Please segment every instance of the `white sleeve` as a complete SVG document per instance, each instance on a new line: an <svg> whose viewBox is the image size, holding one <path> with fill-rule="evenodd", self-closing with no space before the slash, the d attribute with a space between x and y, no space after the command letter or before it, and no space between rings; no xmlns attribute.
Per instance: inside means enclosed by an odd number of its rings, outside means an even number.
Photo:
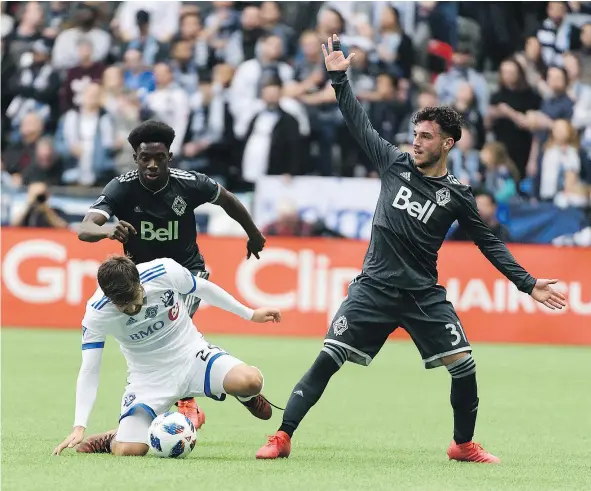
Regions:
<svg viewBox="0 0 591 491"><path fill-rule="evenodd" d="M203 299L211 305L230 312L247 320L251 320L254 314L253 310L243 305L228 293L220 287L204 279L195 277L192 273L175 261L168 258L164 260L167 273L173 287L181 294L186 295L191 295Z"/></svg>
<svg viewBox="0 0 591 491"><path fill-rule="evenodd" d="M99 384L100 368L102 359L103 347L94 349L83 349L82 354L82 363L77 380L76 393L76 406L75 411L74 426L78 426L87 427L89 417L96 399Z"/></svg>

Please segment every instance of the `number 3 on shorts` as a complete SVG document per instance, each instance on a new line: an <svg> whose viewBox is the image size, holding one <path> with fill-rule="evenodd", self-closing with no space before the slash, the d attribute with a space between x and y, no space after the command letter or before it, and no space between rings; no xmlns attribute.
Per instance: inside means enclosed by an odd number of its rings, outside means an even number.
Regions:
<svg viewBox="0 0 591 491"><path fill-rule="evenodd" d="M461 341L462 337L467 344L467 340L465 334L461 325L458 320L457 326L452 323L445 324L445 328L450 330L450 334L451 334L455 337L451 344L452 346L456 346ZM458 330L459 327L459 332Z"/></svg>

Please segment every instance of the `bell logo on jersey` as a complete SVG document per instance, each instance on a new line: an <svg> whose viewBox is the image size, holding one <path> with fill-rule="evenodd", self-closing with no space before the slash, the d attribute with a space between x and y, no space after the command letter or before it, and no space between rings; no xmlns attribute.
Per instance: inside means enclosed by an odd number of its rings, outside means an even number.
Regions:
<svg viewBox="0 0 591 491"><path fill-rule="evenodd" d="M412 191L404 186L401 186L392 204L393 207L402 210L406 210L410 216L417 219L426 224L434 211L437 205L428 199L423 205L417 201L411 201Z"/></svg>
<svg viewBox="0 0 591 491"><path fill-rule="evenodd" d="M155 229L153 223L146 221L141 221L140 228L140 236L142 240L153 241L151 240L163 241L178 240L178 232L179 228L178 221L169 221L167 228L163 228Z"/></svg>
<svg viewBox="0 0 591 491"><path fill-rule="evenodd" d="M136 341L144 339L148 337L159 330L164 326L164 321L158 321L146 329L148 330L141 330L135 333L129 335L130 339Z"/></svg>

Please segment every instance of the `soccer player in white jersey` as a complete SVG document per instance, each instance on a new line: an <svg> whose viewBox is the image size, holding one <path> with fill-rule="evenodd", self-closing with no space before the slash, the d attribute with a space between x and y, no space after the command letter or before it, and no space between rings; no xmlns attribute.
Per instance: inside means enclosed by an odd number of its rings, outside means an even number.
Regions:
<svg viewBox="0 0 591 491"><path fill-rule="evenodd" d="M218 347L208 344L193 324L181 296L193 295L245 319L261 323L281 321L280 311L272 308L248 309L217 285L194 275L172 259L165 258L137 265L125 256L113 256L99 267L97 276L99 287L87 304L82 329L82 363L77 382L75 418L73 431L53 452L58 456L63 449L77 447L78 452L93 453L111 453L115 455L145 455L148 451L148 428L157 415L167 411L181 397L207 396L220 400L227 394L237 397L241 402L255 402L246 406L252 414L261 419L270 419L271 406L262 395L263 376L259 369L245 364ZM112 335L119 344L128 366L128 382L123 395L118 429L92 436L84 440L84 434L97 394L102 353L107 335Z"/></svg>

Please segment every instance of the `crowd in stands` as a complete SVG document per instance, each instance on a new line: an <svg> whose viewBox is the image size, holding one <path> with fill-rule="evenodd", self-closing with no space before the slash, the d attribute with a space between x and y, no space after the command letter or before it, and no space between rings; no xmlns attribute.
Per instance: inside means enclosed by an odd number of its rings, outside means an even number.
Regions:
<svg viewBox="0 0 591 491"><path fill-rule="evenodd" d="M208 173L233 191L250 191L261 175L304 175L376 177L376 171L349 135L325 71L320 46L332 32L340 35L345 52L356 52L349 75L352 87L382 137L411 152L412 136L411 114L419 108L442 104L452 105L466 120L461 139L450 154L450 171L462 182L469 184L494 204L544 200L561 207L589 209L591 198L591 2L225 2L36 2L2 2L2 186L20 187L43 181L48 186L96 187L135 167L126 138L131 129L145 119L160 119L174 128L177 136L173 146L175 167Z"/></svg>

